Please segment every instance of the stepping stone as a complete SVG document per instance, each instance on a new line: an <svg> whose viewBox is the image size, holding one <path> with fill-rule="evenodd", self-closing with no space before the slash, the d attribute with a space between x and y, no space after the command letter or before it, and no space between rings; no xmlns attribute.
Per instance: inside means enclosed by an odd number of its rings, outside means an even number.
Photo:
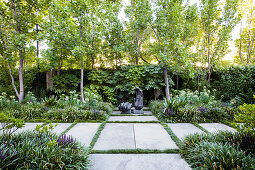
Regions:
<svg viewBox="0 0 255 170"><path fill-rule="evenodd" d="M185 161L179 154L91 154L89 157L91 161L92 167L91 165L90 170L138 170L136 169L145 170L192 170L189 166Z"/></svg>
<svg viewBox="0 0 255 170"><path fill-rule="evenodd" d="M111 116L109 119L109 121L144 121L142 122L151 121L158 121L158 119L154 116Z"/></svg>
<svg viewBox="0 0 255 170"><path fill-rule="evenodd" d="M59 135L67 129L72 123L53 123L51 124L55 127L54 128L52 131L58 135ZM57 125L57 126L54 125L58 124Z"/></svg>
<svg viewBox="0 0 255 170"><path fill-rule="evenodd" d="M156 149L160 150L173 149L178 149L177 145L175 143L170 137L166 130L165 130L161 124L151 123L141 124L143 123L137 123L135 124L134 125L135 138L136 144L136 148L143 149Z"/></svg>
<svg viewBox="0 0 255 170"><path fill-rule="evenodd" d="M205 133L202 130L193 125L189 123L169 123L168 125L169 127L179 139L184 139L186 136L197 133L200 134Z"/></svg>
<svg viewBox="0 0 255 170"><path fill-rule="evenodd" d="M23 132L28 130L33 131L36 127L36 125L41 125L44 123L25 123L25 126L20 129L19 129L16 131L14 132L17 133Z"/></svg>
<svg viewBox="0 0 255 170"><path fill-rule="evenodd" d="M127 123L107 123L101 134L93 149L96 150L104 150L123 149L135 149L135 143L133 129L133 124Z"/></svg>
<svg viewBox="0 0 255 170"><path fill-rule="evenodd" d="M150 111L144 111L144 114L147 115L152 115L152 112Z"/></svg>
<svg viewBox="0 0 255 170"><path fill-rule="evenodd" d="M130 114L131 116L134 115L152 115L152 112L150 111L144 111L144 114ZM112 115L121 115L121 111L114 111L113 110Z"/></svg>
<svg viewBox="0 0 255 170"><path fill-rule="evenodd" d="M92 140L100 125L100 123L77 123L73 128L69 130L66 134L69 135L73 136L75 138L87 147L89 146Z"/></svg>
<svg viewBox="0 0 255 170"><path fill-rule="evenodd" d="M112 115L118 115L122 113L119 111L114 111L113 110Z"/></svg>
<svg viewBox="0 0 255 170"><path fill-rule="evenodd" d="M224 124L218 123L200 123L202 124L198 124L208 131L212 133L217 133L219 131L225 131L236 132L236 131L235 129L228 126Z"/></svg>

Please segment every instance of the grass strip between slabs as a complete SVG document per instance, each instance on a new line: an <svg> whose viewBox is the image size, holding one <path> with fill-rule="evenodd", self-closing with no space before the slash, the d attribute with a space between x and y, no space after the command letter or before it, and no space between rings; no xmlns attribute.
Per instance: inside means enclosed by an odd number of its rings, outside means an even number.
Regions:
<svg viewBox="0 0 255 170"><path fill-rule="evenodd" d="M235 123L234 122L222 121L223 122L219 122L226 125L232 128L236 129L236 127L231 123Z"/></svg>
<svg viewBox="0 0 255 170"><path fill-rule="evenodd" d="M161 150L153 149L155 150L143 149L118 149L116 150L92 150L91 153L94 154L149 154L166 153L179 153L179 149L173 149Z"/></svg>
<svg viewBox="0 0 255 170"><path fill-rule="evenodd" d="M68 128L59 135L60 136L66 133L78 123L79 122L75 120Z"/></svg>
<svg viewBox="0 0 255 170"><path fill-rule="evenodd" d="M165 123L161 121L160 122L160 123L168 133L172 139L180 149L180 146L181 148L182 142L173 132L169 126Z"/></svg>
<svg viewBox="0 0 255 170"><path fill-rule="evenodd" d="M98 129L92 140L88 149L90 151L91 151L97 141L99 137L107 122L107 120L102 123L101 124Z"/></svg>
<svg viewBox="0 0 255 170"><path fill-rule="evenodd" d="M206 133L209 134L210 132L197 123L193 122L192 124L200 129Z"/></svg>
<svg viewBox="0 0 255 170"><path fill-rule="evenodd" d="M158 121L107 121L107 123L161 123Z"/></svg>

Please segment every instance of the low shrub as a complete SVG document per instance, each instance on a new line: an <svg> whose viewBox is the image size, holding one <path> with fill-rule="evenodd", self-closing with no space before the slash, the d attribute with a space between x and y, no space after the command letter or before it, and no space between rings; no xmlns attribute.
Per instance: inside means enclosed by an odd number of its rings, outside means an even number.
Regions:
<svg viewBox="0 0 255 170"><path fill-rule="evenodd" d="M17 134L13 134L11 138L8 138L4 135L0 135L0 156L0 169L63 169L86 169L88 165L88 153L86 149L78 143L71 137L57 136L53 134L45 133L41 133L28 131Z"/></svg>
<svg viewBox="0 0 255 170"><path fill-rule="evenodd" d="M74 107L66 107L68 108L58 109L51 109L45 113L43 117L41 118L55 121L68 122L72 122L78 119L81 120L105 120L107 117L108 116L105 111L101 110L92 109L88 110L82 110L78 108Z"/></svg>
<svg viewBox="0 0 255 170"><path fill-rule="evenodd" d="M56 96L51 96L42 100L42 102L38 102L32 93L28 93L28 94L25 98L23 103L17 102L14 98L8 99L5 93L0 98L0 111L4 113L12 113L13 116L17 118L21 118L28 121L35 119L46 119L55 121L68 122L72 122L77 119L82 121L91 120L106 120L109 114L111 114L113 110L112 104L103 102L101 101L100 97L93 93L85 92L84 94L85 98L85 102L81 102L80 97L75 91L71 91L68 96L63 94L58 97Z"/></svg>
<svg viewBox="0 0 255 170"><path fill-rule="evenodd" d="M234 116L238 111L238 109L232 105L227 103L222 103L219 101L214 99L214 96L210 94L210 91L205 90L199 94L197 91L193 92L181 90L178 94L174 96L170 96L170 99L167 101L152 101L149 106L152 112L160 119L167 122L209 122L230 121L234 121Z"/></svg>
<svg viewBox="0 0 255 170"><path fill-rule="evenodd" d="M114 108L112 104L110 103L103 102L99 102L98 105L98 109L101 110L105 111L106 113L110 115L113 111Z"/></svg>
<svg viewBox="0 0 255 170"><path fill-rule="evenodd" d="M239 107L240 111L240 112L235 115L235 121L242 124L234 124L239 131L245 134L247 134L247 133L252 135L255 136L255 104L247 104L245 103ZM255 94L254 97L255 99Z"/></svg>
<svg viewBox="0 0 255 170"><path fill-rule="evenodd" d="M197 169L195 168L202 169L255 169L255 159L254 155L245 153L247 152L239 147L242 140L242 137L239 132L234 134L230 132L220 132L217 134L203 134L197 135L199 134L192 135L185 138L180 149L181 156L185 158L192 168Z"/></svg>
<svg viewBox="0 0 255 170"><path fill-rule="evenodd" d="M159 116L160 113L163 112L164 108L164 105L163 100L153 100L155 101L151 101L149 105L149 107L152 112L153 113Z"/></svg>

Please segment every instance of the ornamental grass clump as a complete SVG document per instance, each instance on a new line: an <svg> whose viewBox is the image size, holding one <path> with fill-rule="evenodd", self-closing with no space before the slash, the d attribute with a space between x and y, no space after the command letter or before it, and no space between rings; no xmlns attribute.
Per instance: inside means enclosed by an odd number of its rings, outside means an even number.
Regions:
<svg viewBox="0 0 255 170"><path fill-rule="evenodd" d="M12 134L10 139L5 135L0 135L0 142L3 145L0 145L2 157L6 159L0 160L0 169L88 169L88 150L84 148L84 147L77 143L75 139L69 136L63 136L59 137L55 134L33 131L28 131L17 134Z"/></svg>
<svg viewBox="0 0 255 170"><path fill-rule="evenodd" d="M191 135L185 138L181 147L180 148L180 153L194 169L255 169L255 159L254 155L247 152L240 147L242 140L242 135L239 133L224 132L220 132L216 134L199 134Z"/></svg>
<svg viewBox="0 0 255 170"><path fill-rule="evenodd" d="M5 168L9 167L17 161L18 153L15 148L10 148L5 144L1 144L0 147L0 169L7 169Z"/></svg>

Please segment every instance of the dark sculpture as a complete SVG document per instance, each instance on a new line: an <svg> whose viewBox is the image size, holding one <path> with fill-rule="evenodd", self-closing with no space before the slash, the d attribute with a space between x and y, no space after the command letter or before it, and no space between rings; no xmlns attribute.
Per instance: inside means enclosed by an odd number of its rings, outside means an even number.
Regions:
<svg viewBox="0 0 255 170"><path fill-rule="evenodd" d="M131 110L132 104L128 102L123 102L125 103L121 103L118 107L121 112L121 114L131 114Z"/></svg>
<svg viewBox="0 0 255 170"><path fill-rule="evenodd" d="M135 109L133 111L134 114L142 114L144 113L142 107L143 109L143 91L138 87L136 87L135 90L136 98L134 100L134 105Z"/></svg>

